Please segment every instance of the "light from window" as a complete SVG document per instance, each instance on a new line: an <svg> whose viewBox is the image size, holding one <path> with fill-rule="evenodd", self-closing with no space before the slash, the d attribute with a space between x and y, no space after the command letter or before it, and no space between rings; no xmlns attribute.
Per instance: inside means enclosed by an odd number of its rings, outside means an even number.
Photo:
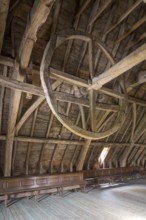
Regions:
<svg viewBox="0 0 146 220"><path fill-rule="evenodd" d="M99 160L100 164L104 164L103 163L108 153L109 149L109 147L104 147L104 148L101 153L98 160Z"/></svg>

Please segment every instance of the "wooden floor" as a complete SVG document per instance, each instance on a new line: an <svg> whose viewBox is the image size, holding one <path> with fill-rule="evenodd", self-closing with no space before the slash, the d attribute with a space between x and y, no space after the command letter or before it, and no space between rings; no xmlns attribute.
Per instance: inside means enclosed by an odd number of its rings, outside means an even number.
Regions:
<svg viewBox="0 0 146 220"><path fill-rule="evenodd" d="M25 199L20 200L19 202L15 203L5 210L3 204L0 204L0 220L50 220L48 219L55 220L146 220L146 181L144 182L138 183L133 185L129 184L125 186L108 188L108 187L101 188L97 188L87 193L75 192L70 194L67 192L65 193L66 197L62 198L58 195L52 195L38 203L36 207L33 200L34 199L29 200Z"/></svg>

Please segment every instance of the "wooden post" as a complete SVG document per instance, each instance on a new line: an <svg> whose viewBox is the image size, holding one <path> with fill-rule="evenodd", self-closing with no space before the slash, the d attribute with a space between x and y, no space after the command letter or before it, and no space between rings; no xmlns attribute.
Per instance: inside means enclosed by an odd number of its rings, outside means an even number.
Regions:
<svg viewBox="0 0 146 220"><path fill-rule="evenodd" d="M31 18L30 22L28 22L28 23L25 30L24 36L21 42L19 52L17 59L20 60L20 65L16 62L15 61L13 79L21 81L24 81L25 77L26 69L28 67L34 43L36 39L36 35L38 30L43 23L44 23L48 16L50 12L52 6L53 0L49 0L43 1L39 0L35 0L35 2L32 9L30 18ZM10 176L11 174L11 167L12 159L13 145L15 130L15 128L19 106L20 101L21 97L21 92L16 90L11 92L11 99L9 109L9 118L8 125L7 138L5 148L5 155L4 172L4 176Z"/></svg>
<svg viewBox="0 0 146 220"><path fill-rule="evenodd" d="M78 171L81 171L83 168L84 163L87 153L88 150L90 146L91 142L90 138L89 140L86 140L84 145L82 147L81 152L79 156L78 163L76 167L77 172Z"/></svg>

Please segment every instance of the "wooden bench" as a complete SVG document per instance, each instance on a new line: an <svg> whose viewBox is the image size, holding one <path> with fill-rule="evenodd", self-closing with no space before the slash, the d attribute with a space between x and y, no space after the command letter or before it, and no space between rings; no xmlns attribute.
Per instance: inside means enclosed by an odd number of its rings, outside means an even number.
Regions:
<svg viewBox="0 0 146 220"><path fill-rule="evenodd" d="M93 170L84 170L83 174L84 172L84 178L86 181L86 185L94 185L92 184L96 185L96 169L91 169Z"/></svg>
<svg viewBox="0 0 146 220"><path fill-rule="evenodd" d="M7 205L8 199L19 198L24 197L35 196L35 203L37 203L38 196L39 194L48 193L59 192L63 197L63 194L64 190L68 190L80 188L83 192L85 188L85 181L83 178L83 173L81 172L77 172L75 173L69 173L61 174L49 175L33 176L23 177L5 178L1 178L0 181L0 200L4 200L5 202L5 207L7 207Z"/></svg>
<svg viewBox="0 0 146 220"><path fill-rule="evenodd" d="M112 168L100 169L96 169L85 171L84 172L84 178L88 181L88 185L96 185L104 183L108 183L110 184L116 182L124 182L129 179L133 179L131 180L137 179L138 174L139 176L139 178L143 176L145 176L146 172L145 173L144 168L140 167L123 167L119 168ZM90 181L91 180L93 181Z"/></svg>

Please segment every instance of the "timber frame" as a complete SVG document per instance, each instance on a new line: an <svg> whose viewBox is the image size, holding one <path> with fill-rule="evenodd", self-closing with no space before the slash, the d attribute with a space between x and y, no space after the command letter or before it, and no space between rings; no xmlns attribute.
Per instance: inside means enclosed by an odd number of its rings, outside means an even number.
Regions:
<svg viewBox="0 0 146 220"><path fill-rule="evenodd" d="M146 35L144 31L146 23L146 6L145 1L138 0L133 3L113 0L103 1L97 0L93 2L89 0L84 1L46 0L27 0L14 4L13 0L1 0L0 5L0 120L0 168L3 176L51 173L73 171L81 171L85 168L90 169L98 165L98 158L104 147L110 147L104 165L109 168L123 166L144 165L146 158L145 140L146 136L146 115L145 111L146 105Z"/></svg>

